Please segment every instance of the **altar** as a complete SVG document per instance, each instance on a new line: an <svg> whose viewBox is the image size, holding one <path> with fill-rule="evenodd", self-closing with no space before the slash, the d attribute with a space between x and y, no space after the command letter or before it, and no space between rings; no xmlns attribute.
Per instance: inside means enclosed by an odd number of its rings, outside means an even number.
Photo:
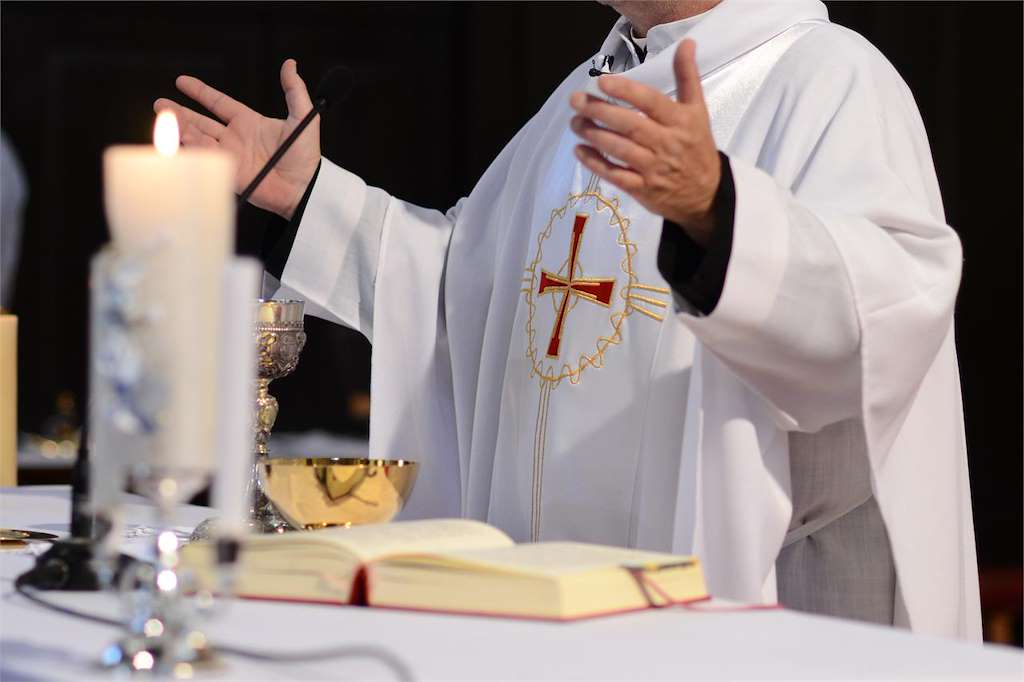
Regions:
<svg viewBox="0 0 1024 682"><path fill-rule="evenodd" d="M711 601L701 611L671 608L569 623L551 623L248 600L231 600L205 626L213 644L260 653L262 660L225 653L218 669L197 676L223 680L352 679L690 679L869 679L1020 680L1024 674L1024 654L1006 647L965 643L782 610L737 610L738 605ZM33 604L13 591L13 579L30 566L35 554L30 547L0 552L0 680L68 680L109 679L96 666L101 650L119 634L115 628L74 618ZM65 534L69 510L68 488L61 486L0 488L0 525ZM49 592L40 596L54 603L96 615L116 618L119 607L112 594ZM152 516L145 500L132 497L126 509L125 548L131 554L152 541ZM182 531L208 517L210 509L184 506L176 519ZM341 655L302 661L309 653ZM390 666L375 655L386 651Z"/></svg>

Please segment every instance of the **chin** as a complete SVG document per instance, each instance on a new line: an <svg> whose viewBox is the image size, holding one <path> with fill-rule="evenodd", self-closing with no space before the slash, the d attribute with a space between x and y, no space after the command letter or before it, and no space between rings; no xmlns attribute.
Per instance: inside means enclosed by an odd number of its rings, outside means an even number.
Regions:
<svg viewBox="0 0 1024 682"><path fill-rule="evenodd" d="M630 7L636 7L651 2L651 0L596 0L600 4L612 8L620 14L624 16Z"/></svg>

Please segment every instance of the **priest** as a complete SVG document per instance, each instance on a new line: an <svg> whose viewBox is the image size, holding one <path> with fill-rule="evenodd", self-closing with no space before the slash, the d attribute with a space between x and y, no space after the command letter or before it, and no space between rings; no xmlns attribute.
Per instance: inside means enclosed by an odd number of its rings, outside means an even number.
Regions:
<svg viewBox="0 0 1024 682"><path fill-rule="evenodd" d="M910 91L884 57L859 35L831 23L818 1L610 2L622 15L595 56L574 69L486 171L470 195L445 213L406 204L320 156L317 128L310 128L251 199L284 219L265 261L287 295L303 298L315 314L359 330L373 342L371 456L416 453L423 470L406 516L466 516L494 523L519 540L577 540L700 555L712 594L967 638L980 637L976 560L952 319L962 260L959 240L945 221L925 132ZM216 114L215 121L165 99L154 106L175 109L185 122L184 142L228 149L240 158L239 188L312 105L292 60L281 67L289 119L268 119L192 77L178 78L178 89Z"/></svg>

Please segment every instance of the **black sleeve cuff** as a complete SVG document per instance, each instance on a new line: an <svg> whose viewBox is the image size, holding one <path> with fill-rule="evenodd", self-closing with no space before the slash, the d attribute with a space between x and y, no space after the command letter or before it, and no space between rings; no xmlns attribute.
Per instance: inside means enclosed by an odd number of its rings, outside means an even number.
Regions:
<svg viewBox="0 0 1024 682"><path fill-rule="evenodd" d="M657 262L662 275L676 293L680 295L704 315L711 315L719 300L723 290L731 252L735 213L735 186L728 157L719 151L721 162L721 178L712 206L714 224L710 240L706 248L700 246L678 225L668 220L664 221Z"/></svg>
<svg viewBox="0 0 1024 682"><path fill-rule="evenodd" d="M264 234L261 250L261 257L266 271L280 280L289 257L306 207L319 174L320 163L317 168L291 219L287 221L279 216L275 215L270 218Z"/></svg>

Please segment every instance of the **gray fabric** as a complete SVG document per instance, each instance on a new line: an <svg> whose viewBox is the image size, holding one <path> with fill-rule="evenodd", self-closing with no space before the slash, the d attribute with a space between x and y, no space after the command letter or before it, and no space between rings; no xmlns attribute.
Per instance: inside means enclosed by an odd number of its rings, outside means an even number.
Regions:
<svg viewBox="0 0 1024 682"><path fill-rule="evenodd" d="M814 434L790 434L790 461L793 504L793 520L776 564L780 604L797 610L886 624L893 624L895 592L895 570L887 533L877 504L871 492L870 473L861 424L854 419L831 425Z"/></svg>
<svg viewBox="0 0 1024 682"><path fill-rule="evenodd" d="M820 614L890 625L894 623L895 571L887 535L876 501L873 497L861 506L821 530L784 547L776 562L780 604L788 608Z"/></svg>
<svg viewBox="0 0 1024 682"><path fill-rule="evenodd" d="M0 307L10 308L13 298L13 287L19 259L22 230L23 208L27 192L26 180L16 154L6 134L0 130L0 177L2 188L0 192Z"/></svg>
<svg viewBox="0 0 1024 682"><path fill-rule="evenodd" d="M813 434L793 432L789 437L789 449L793 514L785 541L787 545L824 527L862 504L872 495L869 466L862 425L859 420L851 419L832 424Z"/></svg>

